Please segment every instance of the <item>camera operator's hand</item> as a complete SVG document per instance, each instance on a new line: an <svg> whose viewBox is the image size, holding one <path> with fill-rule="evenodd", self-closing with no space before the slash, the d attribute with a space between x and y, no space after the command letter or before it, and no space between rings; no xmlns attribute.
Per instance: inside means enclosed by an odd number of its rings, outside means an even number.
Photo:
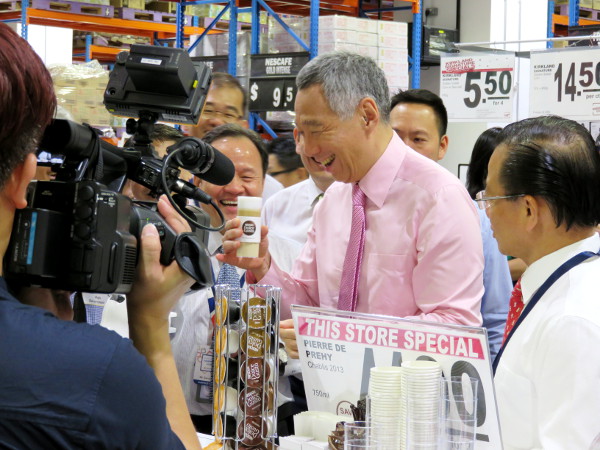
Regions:
<svg viewBox="0 0 600 450"><path fill-rule="evenodd" d="M131 291L127 297L127 305L129 325L129 334L135 346L145 357L160 382L167 405L167 416L172 429L181 440L187 449L199 449L200 445L193 425L191 421L179 379L172 352L168 331L169 324L168 320L169 312L178 300L193 285L194 280L182 271L175 260L168 266L161 266L160 261L161 244L158 233L154 225L146 225L142 231L141 236L140 255L136 272L136 278ZM189 225L173 208L163 196L158 203L158 210L170 226L178 233L189 231Z"/></svg>
<svg viewBox="0 0 600 450"><path fill-rule="evenodd" d="M266 275L270 267L271 259L268 249L268 229L264 224L261 228L261 241L259 247L259 256L255 258L242 258L237 256L237 250L242 243L236 239L241 237L243 233L241 226L241 222L239 218L235 218L227 221L224 229L223 242L223 254L216 255L217 259L225 263L239 267L251 271L258 282Z"/></svg>

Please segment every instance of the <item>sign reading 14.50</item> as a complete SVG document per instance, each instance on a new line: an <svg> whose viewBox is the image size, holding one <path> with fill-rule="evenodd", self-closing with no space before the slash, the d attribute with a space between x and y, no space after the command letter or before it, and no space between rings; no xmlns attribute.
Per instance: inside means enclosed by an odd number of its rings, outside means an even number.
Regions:
<svg viewBox="0 0 600 450"><path fill-rule="evenodd" d="M470 94L462 99L468 108L477 108L482 103L486 103L487 101L498 102L494 104L499 104L504 100L508 100L512 85L512 76L510 71L506 70L500 71L494 70L483 72L470 72L466 73L464 89L465 93ZM482 76L485 72L485 77Z"/></svg>
<svg viewBox="0 0 600 450"><path fill-rule="evenodd" d="M594 47L589 49L578 47L571 49L549 50L537 52L531 52L530 75L530 90L529 115L533 117L542 115L555 114L578 121L597 121L600 116L600 64L598 57L598 49Z"/></svg>
<svg viewBox="0 0 600 450"><path fill-rule="evenodd" d="M594 62L586 61L588 62L573 62L565 64L564 69L562 62L558 64L554 73L554 80L557 86L557 102L563 101L563 94L566 100L570 95L570 101L574 101L577 96L587 95L591 98L595 97L594 93L600 92L600 62L596 63L594 68Z"/></svg>

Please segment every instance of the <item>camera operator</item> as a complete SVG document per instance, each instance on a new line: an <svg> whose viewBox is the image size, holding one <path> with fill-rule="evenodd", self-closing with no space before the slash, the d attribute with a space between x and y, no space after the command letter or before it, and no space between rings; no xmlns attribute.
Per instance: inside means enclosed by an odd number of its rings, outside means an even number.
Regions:
<svg viewBox="0 0 600 450"><path fill-rule="evenodd" d="M8 293L5 280L0 276L0 358L4 363L0 372L0 448L141 448L164 449L200 447L185 404L170 346L167 316L174 304L193 283L174 263L165 268L159 264L160 242L155 226L146 226L142 232L140 256L134 285L128 296L128 312L131 342L101 327L61 320L43 309L21 304ZM26 206L26 189L36 170L35 148L45 127L49 123L56 105L50 75L30 46L6 25L0 22L0 257L4 256L10 238L15 211ZM163 198L159 203L159 211L178 233L188 230L185 222Z"/></svg>

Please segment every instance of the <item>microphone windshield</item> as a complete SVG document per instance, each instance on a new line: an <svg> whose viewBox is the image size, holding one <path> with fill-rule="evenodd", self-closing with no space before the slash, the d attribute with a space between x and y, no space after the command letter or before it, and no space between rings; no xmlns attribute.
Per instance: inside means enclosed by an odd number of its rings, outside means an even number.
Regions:
<svg viewBox="0 0 600 450"><path fill-rule="evenodd" d="M179 166L189 171L194 175L210 183L218 185L225 185L229 183L233 180L235 173L235 167L229 158L209 144L196 138L190 137L186 137L173 146L170 151L173 152L177 151L174 157Z"/></svg>

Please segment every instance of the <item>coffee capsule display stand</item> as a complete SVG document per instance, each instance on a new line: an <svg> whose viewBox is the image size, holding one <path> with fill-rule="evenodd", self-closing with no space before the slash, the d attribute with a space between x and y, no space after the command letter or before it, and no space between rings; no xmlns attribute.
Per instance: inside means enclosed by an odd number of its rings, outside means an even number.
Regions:
<svg viewBox="0 0 600 450"><path fill-rule="evenodd" d="M280 288L266 285L251 285L241 289L233 289L228 285L216 285L215 289L214 344L213 377L213 432L216 441L222 441L224 447L245 449L250 448L257 449L272 448L275 443L277 423L277 402L279 363L277 355L279 335Z"/></svg>

